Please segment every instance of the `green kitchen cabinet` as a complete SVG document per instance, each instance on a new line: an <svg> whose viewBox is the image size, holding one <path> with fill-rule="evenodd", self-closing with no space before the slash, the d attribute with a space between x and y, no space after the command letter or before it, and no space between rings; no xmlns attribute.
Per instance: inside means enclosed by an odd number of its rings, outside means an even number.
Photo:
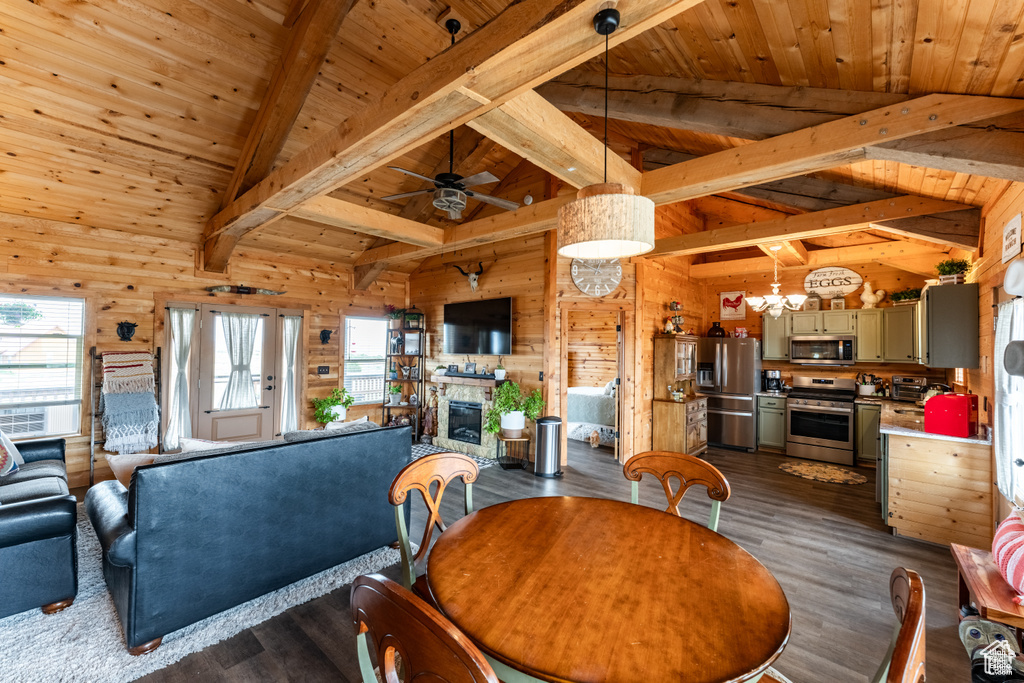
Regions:
<svg viewBox="0 0 1024 683"><path fill-rule="evenodd" d="M855 317L858 311L850 310L832 310L821 312L822 325L821 329L824 334L835 335L850 335L855 334L856 330L855 325Z"/></svg>
<svg viewBox="0 0 1024 683"><path fill-rule="evenodd" d="M978 330L980 313L978 283L934 285L923 290L921 300L918 305L921 310L919 329L921 344L920 363L932 368L977 368L980 364L980 347Z"/></svg>
<svg viewBox="0 0 1024 683"><path fill-rule="evenodd" d="M770 397L758 396L758 447L784 451L786 446L786 439L785 408L786 400L782 397Z"/></svg>
<svg viewBox="0 0 1024 683"><path fill-rule="evenodd" d="M918 322L917 304L896 306L882 309L883 313L883 357L885 362L902 363L916 363L920 361L917 352L917 326Z"/></svg>
<svg viewBox="0 0 1024 683"><path fill-rule="evenodd" d="M822 312L795 312L790 315L792 335L809 335L822 334L823 330L822 316Z"/></svg>
<svg viewBox="0 0 1024 683"><path fill-rule="evenodd" d="M879 430L881 406L873 404L857 404L855 410L855 445L858 461L878 461L880 453L880 434Z"/></svg>
<svg viewBox="0 0 1024 683"><path fill-rule="evenodd" d="M762 359L767 360L789 360L790 315L784 313L778 319L765 312L762 321Z"/></svg>
<svg viewBox="0 0 1024 683"><path fill-rule="evenodd" d="M883 315L883 311L889 309L863 309L856 312L856 327L857 349L856 358L857 362L881 362L883 358Z"/></svg>

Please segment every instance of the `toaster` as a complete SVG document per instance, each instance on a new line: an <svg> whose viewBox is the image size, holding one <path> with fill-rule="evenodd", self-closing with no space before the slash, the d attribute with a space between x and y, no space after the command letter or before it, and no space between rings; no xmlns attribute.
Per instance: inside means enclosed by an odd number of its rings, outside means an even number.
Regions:
<svg viewBox="0 0 1024 683"><path fill-rule="evenodd" d="M929 398L924 406L924 432L964 438L976 436L978 432L978 398L977 394L947 393Z"/></svg>

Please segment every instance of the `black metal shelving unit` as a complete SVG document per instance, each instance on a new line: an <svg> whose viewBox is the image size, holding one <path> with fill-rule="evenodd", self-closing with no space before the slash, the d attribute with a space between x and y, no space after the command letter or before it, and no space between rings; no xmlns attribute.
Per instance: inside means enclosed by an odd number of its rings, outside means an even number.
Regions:
<svg viewBox="0 0 1024 683"><path fill-rule="evenodd" d="M408 416L413 427L412 437L414 441L418 440L422 427L422 411L423 407L426 375L425 360L425 317L418 309L409 309L402 317L397 328L388 327L387 331L385 365L386 378L383 399L383 424L388 425L394 419L400 419L404 416ZM402 394L408 405L391 405L389 389L394 383L403 387ZM418 343L417 353L407 353L410 345L410 335L417 335ZM402 367L410 367L409 375L415 373L417 378L403 377ZM416 405L407 401L413 392L417 397ZM398 379L391 379L393 367ZM415 318L406 319L409 314L415 315ZM416 327L406 327L414 323Z"/></svg>

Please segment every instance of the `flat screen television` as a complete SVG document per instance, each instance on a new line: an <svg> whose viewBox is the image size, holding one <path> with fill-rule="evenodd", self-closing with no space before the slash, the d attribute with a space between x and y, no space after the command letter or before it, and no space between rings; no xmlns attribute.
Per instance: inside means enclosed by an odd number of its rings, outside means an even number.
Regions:
<svg viewBox="0 0 1024 683"><path fill-rule="evenodd" d="M444 354L495 355L511 355L511 330L512 326L511 297L446 304L444 305Z"/></svg>

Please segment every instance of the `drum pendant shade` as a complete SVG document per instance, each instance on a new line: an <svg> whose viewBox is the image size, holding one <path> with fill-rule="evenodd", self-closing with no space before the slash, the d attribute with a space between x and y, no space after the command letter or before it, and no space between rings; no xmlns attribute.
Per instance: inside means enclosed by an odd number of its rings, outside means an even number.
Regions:
<svg viewBox="0 0 1024 683"><path fill-rule="evenodd" d="M602 183L588 186L578 191L577 199L561 207L559 211L557 235L558 239L558 254L568 258L601 259L624 258L646 253L654 248L654 228L655 206L651 199L634 194L631 188L617 183Z"/></svg>

